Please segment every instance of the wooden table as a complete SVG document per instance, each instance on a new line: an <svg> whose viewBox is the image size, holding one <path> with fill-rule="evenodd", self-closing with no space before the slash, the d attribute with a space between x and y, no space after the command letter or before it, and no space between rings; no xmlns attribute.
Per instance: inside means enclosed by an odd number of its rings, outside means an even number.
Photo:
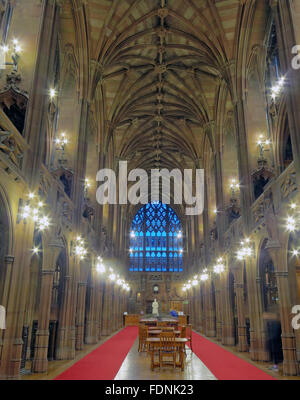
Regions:
<svg viewBox="0 0 300 400"><path fill-rule="evenodd" d="M147 342L149 345L149 350L151 353L151 370L152 370L156 367L160 367L160 363L155 363L154 360L154 352L160 348L160 338L147 338ZM175 342L177 347L178 347L179 353L179 363L176 363L176 366L180 367L183 372L184 368L184 353L185 345L188 341L188 339L184 338L175 338Z"/></svg>
<svg viewBox="0 0 300 400"><path fill-rule="evenodd" d="M155 336L159 335L160 333L165 332L161 329L158 329L154 330L148 330L148 335ZM170 331L176 335L174 336L179 336L181 332L182 331Z"/></svg>

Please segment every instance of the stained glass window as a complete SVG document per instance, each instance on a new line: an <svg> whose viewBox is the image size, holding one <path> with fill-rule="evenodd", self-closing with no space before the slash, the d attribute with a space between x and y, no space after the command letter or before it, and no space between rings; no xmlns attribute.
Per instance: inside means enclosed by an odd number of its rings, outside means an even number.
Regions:
<svg viewBox="0 0 300 400"><path fill-rule="evenodd" d="M183 268L182 227L179 218L171 207L160 202L149 203L142 207L135 216L131 225L130 242L130 271L135 272L182 272Z"/></svg>

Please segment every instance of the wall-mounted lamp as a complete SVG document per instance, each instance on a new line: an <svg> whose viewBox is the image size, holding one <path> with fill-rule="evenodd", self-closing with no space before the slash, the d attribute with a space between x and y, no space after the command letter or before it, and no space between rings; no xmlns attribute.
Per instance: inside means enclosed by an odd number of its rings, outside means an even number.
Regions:
<svg viewBox="0 0 300 400"><path fill-rule="evenodd" d="M237 255L237 259L240 260L245 260L247 257L251 257L253 250L250 246L250 238L249 240L248 238L244 240L246 241L242 241L241 244L242 247L238 250Z"/></svg>
<svg viewBox="0 0 300 400"><path fill-rule="evenodd" d="M264 158L264 152L270 150L270 149L265 147L270 146L271 142L269 139L265 139L263 135L260 135L258 140L257 143L258 147L259 145L260 154L260 158Z"/></svg>
<svg viewBox="0 0 300 400"><path fill-rule="evenodd" d="M214 267L214 271L216 274L220 274L224 272L225 268L223 261L222 257L221 259L220 257L217 261L217 263Z"/></svg>
<svg viewBox="0 0 300 400"><path fill-rule="evenodd" d="M20 54L22 50L20 45L18 39L13 39L13 40L10 46L8 45L3 45L1 49L5 60L7 54L10 53L11 58L13 62L6 62L4 61L2 65L5 69L5 66L13 66L13 70L14 72L18 72L18 67L20 58Z"/></svg>
<svg viewBox="0 0 300 400"><path fill-rule="evenodd" d="M76 243L74 249L74 255L78 257L79 257L80 260L84 259L87 254L87 250L84 246L84 242L82 238L79 235L76 240Z"/></svg>
<svg viewBox="0 0 300 400"><path fill-rule="evenodd" d="M286 77L281 77L277 83L277 84L272 87L271 90L271 96L274 101L277 98L275 97L279 97L281 93L283 88L284 88L285 78Z"/></svg>
<svg viewBox="0 0 300 400"><path fill-rule="evenodd" d="M236 191L238 191L240 187L240 186L236 179L232 179L231 181L230 188L232 192L232 196L234 199Z"/></svg>

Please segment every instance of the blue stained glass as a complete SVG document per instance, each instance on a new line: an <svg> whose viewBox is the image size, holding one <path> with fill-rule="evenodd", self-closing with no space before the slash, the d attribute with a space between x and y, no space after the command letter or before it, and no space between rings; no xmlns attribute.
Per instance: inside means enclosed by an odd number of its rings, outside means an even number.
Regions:
<svg viewBox="0 0 300 400"><path fill-rule="evenodd" d="M133 219L131 227L131 231L135 232L135 236L130 238L130 247L138 251L130 254L131 262L130 271L144 271L182 272L182 254L179 255L179 249L183 248L183 243L182 238L177 238L178 231L182 231L181 222L173 209L169 206L160 202L148 203L139 210Z"/></svg>

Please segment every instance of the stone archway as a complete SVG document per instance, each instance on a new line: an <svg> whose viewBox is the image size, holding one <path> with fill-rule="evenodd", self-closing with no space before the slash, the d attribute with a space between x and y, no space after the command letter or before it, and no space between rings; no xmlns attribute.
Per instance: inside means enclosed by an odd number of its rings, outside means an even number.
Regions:
<svg viewBox="0 0 300 400"><path fill-rule="evenodd" d="M9 276L11 273L11 267L14 259L12 256L8 256L10 249L10 231L11 227L9 215L7 211L7 208L5 199L0 190L0 305L6 307L7 305L8 294L9 290L8 286L9 282ZM0 362L2 357L3 341L5 331L0 330Z"/></svg>
<svg viewBox="0 0 300 400"><path fill-rule="evenodd" d="M300 250L300 231L296 231L290 234L288 245L287 259L288 271L289 288L290 292L291 302L292 306L300 304L300 254L296 253ZM300 330L295 330L297 360L300 361Z"/></svg>
<svg viewBox="0 0 300 400"><path fill-rule="evenodd" d="M33 248L37 250L33 252L30 262L29 271L30 276L28 289L26 297L26 311L23 326L22 336L23 342L21 361L21 373L24 373L26 369L26 362L33 360L35 351L36 335L38 324L38 310L40 302L42 265L43 259L43 251L42 238L39 233L35 232L33 240Z"/></svg>
<svg viewBox="0 0 300 400"><path fill-rule="evenodd" d="M4 293L5 287L4 289L6 273L6 268L5 264L6 264L5 258L8 253L9 245L9 231L10 227L8 215L6 209L5 203L0 192L0 304L4 304Z"/></svg>
<svg viewBox="0 0 300 400"><path fill-rule="evenodd" d="M266 247L269 240L265 239L262 245L259 256L259 275L261 283L261 291L264 323L267 339L267 349L270 355L270 358L275 366L283 361L283 355L281 335L282 335L279 300L279 295L278 286L275 268L273 261Z"/></svg>

